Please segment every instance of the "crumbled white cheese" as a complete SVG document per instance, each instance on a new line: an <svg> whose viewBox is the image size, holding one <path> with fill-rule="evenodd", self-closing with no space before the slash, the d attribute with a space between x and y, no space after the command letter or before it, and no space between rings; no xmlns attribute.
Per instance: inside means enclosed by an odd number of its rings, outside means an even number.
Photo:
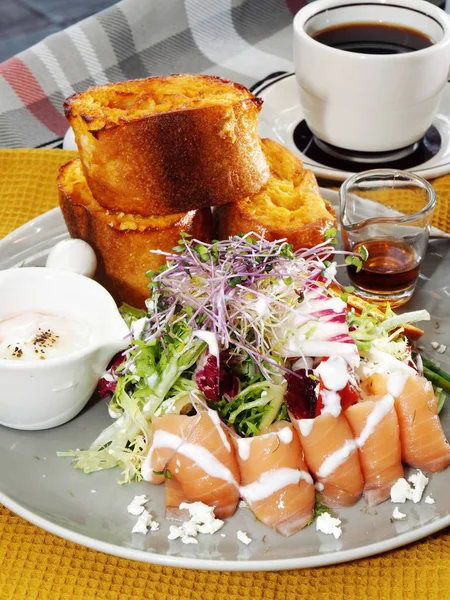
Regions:
<svg viewBox="0 0 450 600"><path fill-rule="evenodd" d="M250 544L252 541L252 540L247 534L247 533L241 530L238 530L236 536L237 534L237 539L246 545Z"/></svg>
<svg viewBox="0 0 450 600"><path fill-rule="evenodd" d="M395 507L393 512L392 515L392 519L397 520L402 520L406 519L407 515L405 513L399 512L401 511L397 508L399 507Z"/></svg>
<svg viewBox="0 0 450 600"><path fill-rule="evenodd" d="M412 474L407 481L403 478L398 479L396 483L392 487L390 493L392 502L397 503L403 503L407 500L411 500L415 503L420 502L425 488L429 481L429 480L419 469L416 473Z"/></svg>
<svg viewBox="0 0 450 600"><path fill-rule="evenodd" d="M390 493L391 498L391 502L396 503L405 503L407 499L412 499L412 489L409 483L403 478L399 478L396 482L391 488Z"/></svg>
<svg viewBox="0 0 450 600"><path fill-rule="evenodd" d="M435 349L437 353L443 353L446 351L447 347L446 345L435 341L430 342L430 343L433 349Z"/></svg>
<svg viewBox="0 0 450 600"><path fill-rule="evenodd" d="M317 517L316 524L316 529L321 532L325 534L331 534L337 539L341 536L342 532L341 526L341 520L337 518L332 517L329 513L323 513Z"/></svg>
<svg viewBox="0 0 450 600"><path fill-rule="evenodd" d="M143 511L140 515L137 521L132 530L132 533L139 533L146 534L150 528L150 531L155 531L159 529L159 523L154 520L152 515L144 508Z"/></svg>
<svg viewBox="0 0 450 600"><path fill-rule="evenodd" d="M189 544L198 543L196 539L197 533L208 533L212 535L222 527L224 523L222 520L214 518L214 508L207 505L201 502L195 502L193 503L181 503L179 507L182 510L187 509L190 516L190 520L185 522L180 526L170 526L168 540L174 540L180 538L184 544Z"/></svg>
<svg viewBox="0 0 450 600"><path fill-rule="evenodd" d="M416 474L411 475L408 480L413 486L412 497L413 502L416 503L420 502L424 491L429 481L429 480L419 469Z"/></svg>
<svg viewBox="0 0 450 600"><path fill-rule="evenodd" d="M434 504L435 502L434 497L433 499L431 495L427 495L429 496L426 496L424 502L427 504Z"/></svg>
<svg viewBox="0 0 450 600"><path fill-rule="evenodd" d="M238 506L240 508L246 508L248 507L246 502L244 500L240 500Z"/></svg>
<svg viewBox="0 0 450 600"><path fill-rule="evenodd" d="M136 495L127 507L127 511L131 514L136 516L142 514L144 510L144 505L148 502L149 498L144 495Z"/></svg>

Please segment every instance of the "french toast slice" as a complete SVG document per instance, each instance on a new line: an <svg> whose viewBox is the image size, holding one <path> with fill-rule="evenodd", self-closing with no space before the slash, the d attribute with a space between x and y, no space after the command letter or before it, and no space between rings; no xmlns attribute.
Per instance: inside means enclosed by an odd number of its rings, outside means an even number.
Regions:
<svg viewBox="0 0 450 600"><path fill-rule="evenodd" d="M257 118L263 102L243 86L217 77L202 75L178 74L123 82L94 87L69 97L64 104L65 113L73 129L88 185L99 204L109 210L140 214L144 216L172 214L230 202L257 192L269 177L269 168L265 159L257 132Z"/></svg>
<svg viewBox="0 0 450 600"><path fill-rule="evenodd" d="M270 139L262 139L262 145L271 173L268 181L257 194L241 198L236 202L227 204L216 209L217 234L220 240L239 233L255 232L271 241L285 238L293 245L294 249L312 247L324 240L325 230L336 226L336 217L331 204L322 198L315 176L311 171L305 170L302 161L287 148Z"/></svg>
<svg viewBox="0 0 450 600"><path fill-rule="evenodd" d="M212 216L209 208L164 216L147 217L110 211L101 207L94 198L86 182L79 159L74 159L61 167L57 180L60 206L71 237L83 239L91 245L96 252L98 263L96 278L112 295L118 304L125 302L136 307L145 307L145 301L149 296L147 271L157 269L167 261L164 256L150 252L150 250L160 250L170 252L177 244L183 231L199 239L209 242L212 231Z"/></svg>

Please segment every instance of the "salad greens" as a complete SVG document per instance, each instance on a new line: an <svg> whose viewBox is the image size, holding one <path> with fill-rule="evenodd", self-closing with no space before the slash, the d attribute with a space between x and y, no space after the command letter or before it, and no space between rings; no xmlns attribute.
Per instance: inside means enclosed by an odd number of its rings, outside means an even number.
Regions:
<svg viewBox="0 0 450 600"><path fill-rule="evenodd" d="M423 320L429 320L430 316L428 312L423 310L406 313L399 315L395 314L388 304L381 320L374 312L375 306L368 304L358 316L353 310L348 313L347 321L350 329L350 334L354 340L360 353L363 354L374 348L392 355L397 359L403 362L408 362L411 356L411 348L408 339L402 334L404 325Z"/></svg>
<svg viewBox="0 0 450 600"><path fill-rule="evenodd" d="M102 380L103 389L113 393L108 410L114 420L87 449L58 453L74 460L76 467L87 473L119 466L122 470L121 484L141 477L140 469L149 446L152 418L169 413L186 414L208 408L217 410L224 424L242 437L253 436L265 431L273 422L289 418L284 400L288 378L308 377L315 359L335 355L345 356L350 366L357 367L364 353L374 348L404 362L412 360L410 346L401 332L401 326L414 320L430 318L425 310L398 316L388 309L382 319L374 317L369 306L359 316L348 310L346 302L331 291L330 284L335 282L336 264L332 261L339 253L330 237L316 247L295 252L285 241L269 242L253 233L207 244L184 235L173 253L156 252L166 257L168 263L157 272L149 272L151 297L147 302L147 312L124 305L121 312L132 333L129 349L114 361Z"/></svg>

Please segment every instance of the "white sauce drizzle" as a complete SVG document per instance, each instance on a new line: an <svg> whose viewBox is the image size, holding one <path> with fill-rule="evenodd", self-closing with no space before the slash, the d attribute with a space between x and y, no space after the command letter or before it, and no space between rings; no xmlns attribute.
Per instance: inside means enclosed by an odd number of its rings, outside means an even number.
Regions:
<svg viewBox="0 0 450 600"><path fill-rule="evenodd" d="M212 332L203 330L197 330L192 332L194 336L207 343L209 351L209 353L217 358L217 361L219 361L219 347L216 335Z"/></svg>
<svg viewBox="0 0 450 600"><path fill-rule="evenodd" d="M238 438L237 441L238 453L240 458L244 461L248 460L249 456L250 456L251 444L254 438Z"/></svg>
<svg viewBox="0 0 450 600"><path fill-rule="evenodd" d="M331 390L325 390L325 389L321 391L321 397L324 405L321 414L330 414L334 416L334 417L338 417L341 412L341 400L339 395L335 391Z"/></svg>
<svg viewBox="0 0 450 600"><path fill-rule="evenodd" d="M277 432L278 438L279 438L281 442L285 444L289 444L292 440L293 438L292 429L289 427L285 427L278 431Z"/></svg>
<svg viewBox="0 0 450 600"><path fill-rule="evenodd" d="M238 438L236 439L239 457L244 461L248 460L250 454L251 448L251 444L255 439L259 439L272 436L277 435L281 443L289 444L293 438L291 427L287 426L276 432L270 432L251 438Z"/></svg>
<svg viewBox="0 0 450 600"><path fill-rule="evenodd" d="M306 437L311 433L314 423L314 419L300 419L296 421L298 425L300 432L302 436Z"/></svg>
<svg viewBox="0 0 450 600"><path fill-rule="evenodd" d="M150 480L152 476L152 455L154 450L160 448L168 448L176 451L176 453L184 456L190 459L206 473L211 476L228 482L238 487L238 485L231 471L217 459L214 455L201 445L189 443L185 441L179 436L163 430L157 430L154 435L152 444L149 452L142 466L141 472L144 480Z"/></svg>
<svg viewBox="0 0 450 600"><path fill-rule="evenodd" d="M368 439L374 432L376 427L392 409L394 405L394 399L392 395L388 394L376 402L374 408L368 416L366 423L363 430L360 435L355 441L357 444L358 448L362 448Z"/></svg>
<svg viewBox="0 0 450 600"><path fill-rule="evenodd" d="M410 374L397 371L389 375L387 383L387 389L388 393L392 395L394 398L400 396L403 390L407 380Z"/></svg>
<svg viewBox="0 0 450 600"><path fill-rule="evenodd" d="M208 409L208 414L211 420L218 432L223 444L229 453L231 451L231 447L226 435L221 425L221 421L218 413L214 410Z"/></svg>
<svg viewBox="0 0 450 600"><path fill-rule="evenodd" d="M346 360L341 356L331 356L328 360L322 361L314 371L315 375L320 377L324 385L328 390L337 391L342 390L347 384L349 380L349 375Z"/></svg>
<svg viewBox="0 0 450 600"><path fill-rule="evenodd" d="M263 473L257 480L245 486L240 486L240 494L247 503L251 503L266 499L276 492L292 484L296 484L302 480L312 485L313 481L309 473L296 469L284 468L272 470Z"/></svg>
<svg viewBox="0 0 450 600"><path fill-rule="evenodd" d="M346 440L342 446L326 458L317 472L317 476L320 478L325 478L329 476L340 466L345 462L348 458L357 448L356 440Z"/></svg>
<svg viewBox="0 0 450 600"><path fill-rule="evenodd" d="M394 406L394 398L389 394L378 401L369 415L363 430L358 438L351 440L346 440L342 446L326 458L317 472L318 478L325 478L332 474L338 467L342 465L355 450L364 446L368 439L374 432L376 427Z"/></svg>

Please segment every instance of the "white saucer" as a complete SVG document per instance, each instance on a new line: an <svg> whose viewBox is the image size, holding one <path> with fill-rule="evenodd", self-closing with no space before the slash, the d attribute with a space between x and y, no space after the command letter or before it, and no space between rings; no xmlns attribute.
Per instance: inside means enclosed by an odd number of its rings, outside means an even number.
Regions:
<svg viewBox="0 0 450 600"><path fill-rule="evenodd" d="M338 181L343 181L355 172L351 170L341 170L316 161L300 151L294 143L293 134L296 127L305 118L300 104L297 83L294 74L286 74L264 83L253 91L265 101L259 117L259 133L261 137L269 137L285 145L300 157L303 161L305 166L313 171L317 176ZM425 162L407 168L403 167L398 167L418 174L427 179L431 179L446 174L450 172L450 84L447 83L436 118L433 124L441 136L441 147L434 156ZM387 167L392 166L387 162L376 166ZM373 167L360 167L359 171Z"/></svg>

